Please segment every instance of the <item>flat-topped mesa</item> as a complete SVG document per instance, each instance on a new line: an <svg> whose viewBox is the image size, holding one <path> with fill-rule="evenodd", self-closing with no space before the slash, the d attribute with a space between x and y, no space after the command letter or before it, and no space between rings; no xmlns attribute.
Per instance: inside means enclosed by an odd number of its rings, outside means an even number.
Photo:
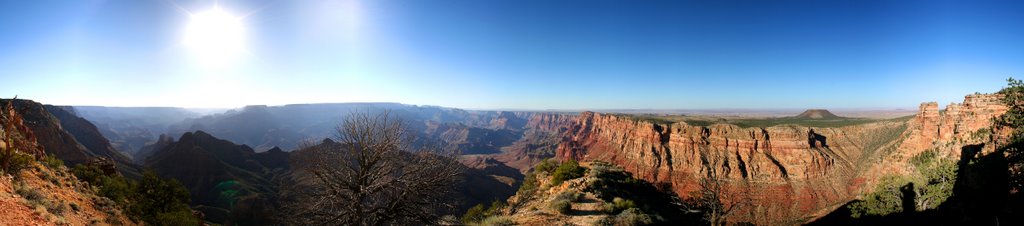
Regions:
<svg viewBox="0 0 1024 226"><path fill-rule="evenodd" d="M590 112L583 112L558 146L557 157L562 160L572 158L584 161L605 161L621 166L639 178L649 181L686 198L700 189L699 181L711 171L718 172L718 178L726 183L727 197L750 200L751 205L737 208L745 213L736 215L736 222L764 219L777 220L772 222L758 222L764 224L779 224L804 217L818 210L847 201L859 192L860 183L856 173L866 153L865 149L894 145L893 141L903 130L905 122L882 122L836 128L811 128L796 126L777 126L765 128L743 128L733 125L719 124L703 127L682 123L662 124L620 116ZM894 134L891 136L878 136L878 134Z"/></svg>
<svg viewBox="0 0 1024 226"><path fill-rule="evenodd" d="M825 109L809 109L796 116L795 117L795 118L804 119L839 119L843 118L832 113Z"/></svg>

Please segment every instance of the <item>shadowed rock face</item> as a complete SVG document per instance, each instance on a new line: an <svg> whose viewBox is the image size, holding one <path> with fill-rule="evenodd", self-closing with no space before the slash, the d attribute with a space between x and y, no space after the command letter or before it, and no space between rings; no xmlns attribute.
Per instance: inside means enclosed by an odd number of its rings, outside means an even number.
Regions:
<svg viewBox="0 0 1024 226"><path fill-rule="evenodd" d="M101 157L110 159L117 163L120 170L130 170L132 165L129 159L112 148L107 139L102 136L96 127L88 121L77 116L73 113L59 107L45 105L29 100L14 100L14 109L24 117L25 123L32 131L47 154L52 154L65 161L70 165L88 162L94 158ZM2 100L0 103L5 104L10 100Z"/></svg>
<svg viewBox="0 0 1024 226"><path fill-rule="evenodd" d="M191 191L193 204L209 206L204 212L209 212L218 208L239 213L245 213L252 210L247 206L235 206L242 203L265 199L267 195L276 193L275 184L271 183L273 177L281 174L290 168L288 163L289 153L273 148L267 152L257 153L251 148L245 145L238 145L226 140L222 140L202 131L184 133L178 141L172 141L166 144L145 161L145 165L160 175L178 180Z"/></svg>
<svg viewBox="0 0 1024 226"><path fill-rule="evenodd" d="M998 104L986 98L972 95L967 98L964 105L952 105L955 110L936 117L928 108L922 107L922 113L912 120L892 120L835 128L812 128L793 126L776 126L764 128L741 128L733 125L717 124L705 127L689 125L685 123L659 124L611 115L589 112L582 113L558 146L557 155L560 159L572 158L584 161L606 161L622 166L636 176L676 192L684 198L699 189L699 178L704 177L710 169L716 169L727 182L727 197L750 200L750 204L739 207L736 214L730 216L730 221L739 222L745 221L766 224L800 223L799 219L814 216L852 199L864 189L870 181L883 175L901 172L887 167L896 166L889 161L906 161L910 158L893 158L889 157L910 155L932 147L931 142L945 140L940 134L928 135L936 129L952 126L961 134L988 126L991 117L1000 114Z"/></svg>

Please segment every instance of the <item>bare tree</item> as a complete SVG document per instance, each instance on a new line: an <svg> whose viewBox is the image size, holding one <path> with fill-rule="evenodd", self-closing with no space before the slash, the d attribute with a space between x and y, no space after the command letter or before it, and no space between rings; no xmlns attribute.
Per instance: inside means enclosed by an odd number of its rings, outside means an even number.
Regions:
<svg viewBox="0 0 1024 226"><path fill-rule="evenodd" d="M379 114L351 113L337 129L336 143L329 140L317 145L306 145L292 157L294 187L286 189L284 209L286 222L301 225L385 225L436 224L444 211L452 209L454 205L445 196L452 191L452 187L461 171L453 153L439 148L423 148L415 150L410 145L413 139L402 119L391 116L387 111Z"/></svg>

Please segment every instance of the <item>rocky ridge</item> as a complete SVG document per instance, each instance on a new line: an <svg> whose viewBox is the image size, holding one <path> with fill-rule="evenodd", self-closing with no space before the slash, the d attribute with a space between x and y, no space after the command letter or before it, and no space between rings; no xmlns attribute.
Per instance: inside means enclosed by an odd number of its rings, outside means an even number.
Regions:
<svg viewBox="0 0 1024 226"><path fill-rule="evenodd" d="M38 142L42 146L46 153L54 155L71 165L89 162L96 158L104 158L114 161L122 172L128 175L138 175L129 159L112 148L106 139L100 133L95 126L88 121L76 116L60 107L49 106L28 100L0 100L0 103L5 104L9 101L13 101L13 107L24 118L25 124L32 131Z"/></svg>

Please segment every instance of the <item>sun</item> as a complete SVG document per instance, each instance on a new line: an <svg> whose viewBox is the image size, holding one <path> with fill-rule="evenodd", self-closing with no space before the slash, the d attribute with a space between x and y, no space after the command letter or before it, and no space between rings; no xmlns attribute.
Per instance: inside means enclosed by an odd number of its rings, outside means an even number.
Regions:
<svg viewBox="0 0 1024 226"><path fill-rule="evenodd" d="M214 66L222 66L230 62L236 58L244 51L245 31L243 22L241 17L235 16L215 5L214 7L206 11L193 14L190 15L190 20L185 31L184 44L190 48L201 63Z"/></svg>

